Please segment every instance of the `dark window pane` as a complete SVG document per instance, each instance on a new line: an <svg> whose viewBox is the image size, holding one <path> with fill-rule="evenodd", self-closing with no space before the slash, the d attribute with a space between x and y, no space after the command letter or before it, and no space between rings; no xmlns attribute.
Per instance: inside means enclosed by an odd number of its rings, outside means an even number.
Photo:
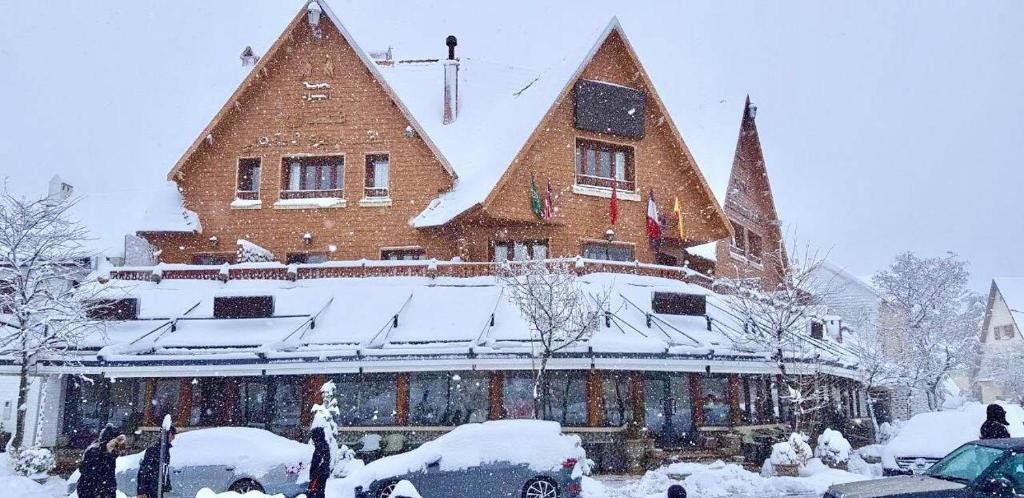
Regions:
<svg viewBox="0 0 1024 498"><path fill-rule="evenodd" d="M632 384L628 374L619 372L604 372L602 387L603 395L604 425L618 427L632 420L633 416L632 407Z"/></svg>
<svg viewBox="0 0 1024 498"><path fill-rule="evenodd" d="M473 422L482 422L487 419L489 410L489 374L482 372L465 372L445 373L414 373L410 375L410 399L409 412L411 425L434 426L450 426Z"/></svg>
<svg viewBox="0 0 1024 498"><path fill-rule="evenodd" d="M645 383L646 427L654 438L667 445L674 445L689 439L689 434L692 428L692 405L689 393L689 380L687 374L673 373L649 373Z"/></svg>
<svg viewBox="0 0 1024 498"><path fill-rule="evenodd" d="M260 159L256 158L239 159L238 186L237 190L240 192L258 192L259 188L260 172Z"/></svg>
<svg viewBox="0 0 1024 498"><path fill-rule="evenodd" d="M95 320L134 320L138 318L138 299L132 298L126 299L113 299L95 300L88 303L88 307L86 311L88 317Z"/></svg>
<svg viewBox="0 0 1024 498"><path fill-rule="evenodd" d="M535 409L533 393L534 385L534 380L530 372L509 372L504 375L503 396L503 418L516 419L523 419L534 418Z"/></svg>
<svg viewBox="0 0 1024 498"><path fill-rule="evenodd" d="M213 314L215 318L258 318L269 317L273 315L274 305L272 296L234 296L230 297L214 297L214 305Z"/></svg>
<svg viewBox="0 0 1024 498"><path fill-rule="evenodd" d="M728 398L728 378L723 376L702 376L702 392L704 399L704 426L728 426L729 422L729 414L730 406Z"/></svg>
<svg viewBox="0 0 1024 498"><path fill-rule="evenodd" d="M299 425L301 416L301 389L300 378L296 377L278 377L274 379L273 412L272 425L276 428L285 428L296 427Z"/></svg>
<svg viewBox="0 0 1024 498"><path fill-rule="evenodd" d="M654 292L652 299L652 312L660 314L702 316L706 314L706 296L698 294L691 294L668 292Z"/></svg>
<svg viewBox="0 0 1024 498"><path fill-rule="evenodd" d="M168 378L164 379L157 379L154 392L153 405L153 415L158 424L160 423L166 415L170 415L172 419L176 416L177 410L177 406L180 395L181 380L176 378Z"/></svg>
<svg viewBox="0 0 1024 498"><path fill-rule="evenodd" d="M586 381L583 372L546 371L544 390L545 394L541 408L541 419L556 421L565 426L585 426L587 422Z"/></svg>
<svg viewBox="0 0 1024 498"><path fill-rule="evenodd" d="M394 425L395 419L396 397L396 379L394 375L365 375L353 374L340 376L336 383L340 411L339 422L343 425L366 426L373 426Z"/></svg>

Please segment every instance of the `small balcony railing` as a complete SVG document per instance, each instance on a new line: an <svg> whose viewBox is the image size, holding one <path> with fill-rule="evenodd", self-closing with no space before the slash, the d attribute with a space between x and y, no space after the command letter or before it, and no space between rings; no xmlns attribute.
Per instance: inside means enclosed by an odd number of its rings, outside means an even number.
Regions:
<svg viewBox="0 0 1024 498"><path fill-rule="evenodd" d="M297 199L320 198L343 198L343 190L339 189L333 189L331 190L282 190L280 194L280 199Z"/></svg>
<svg viewBox="0 0 1024 498"><path fill-rule="evenodd" d="M611 189L614 183L617 190L627 192L634 192L636 188L636 184L634 180L619 180L612 178L597 176L576 173L576 185L588 186Z"/></svg>
<svg viewBox="0 0 1024 498"><path fill-rule="evenodd" d="M389 189L386 187L382 188L372 187L366 187L364 191L364 197L369 199L370 198L385 198L389 197Z"/></svg>
<svg viewBox="0 0 1024 498"><path fill-rule="evenodd" d="M236 191L236 199L243 200L259 200L259 191L244 191L238 190L240 191Z"/></svg>

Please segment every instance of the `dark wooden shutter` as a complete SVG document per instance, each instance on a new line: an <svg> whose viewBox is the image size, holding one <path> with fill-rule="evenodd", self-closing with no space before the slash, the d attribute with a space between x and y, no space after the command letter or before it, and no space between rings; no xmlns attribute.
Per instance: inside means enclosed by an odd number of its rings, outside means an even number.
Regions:
<svg viewBox="0 0 1024 498"><path fill-rule="evenodd" d="M575 109L574 126L579 129L637 139L643 138L645 134L644 120L646 107L646 94L638 90L605 82L586 80L579 80L574 88L574 97Z"/></svg>
<svg viewBox="0 0 1024 498"><path fill-rule="evenodd" d="M242 296L238 297L214 297L214 318L261 318L273 316L274 305L272 296Z"/></svg>
<svg viewBox="0 0 1024 498"><path fill-rule="evenodd" d="M695 316L702 316L706 314L706 296L698 294L692 294L665 292L654 292L652 300L652 310L658 314L686 315Z"/></svg>

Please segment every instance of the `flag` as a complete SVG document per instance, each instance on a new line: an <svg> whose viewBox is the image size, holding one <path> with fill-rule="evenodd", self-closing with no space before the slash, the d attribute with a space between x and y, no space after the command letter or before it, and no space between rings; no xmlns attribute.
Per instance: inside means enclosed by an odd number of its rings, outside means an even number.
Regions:
<svg viewBox="0 0 1024 498"><path fill-rule="evenodd" d="M679 197L675 197L674 202L673 211L677 217L677 226L679 234L680 240L685 240L684 231L684 226L682 213L681 208L678 198Z"/></svg>
<svg viewBox="0 0 1024 498"><path fill-rule="evenodd" d="M646 229L648 236L651 241L658 241L661 237L661 227L658 221L658 216L656 204L654 196L653 189L650 189L648 197L647 215L646 222Z"/></svg>
<svg viewBox="0 0 1024 498"><path fill-rule="evenodd" d="M611 225L617 224L616 223L618 215L618 204L617 189L616 187L617 181L613 180L612 183L612 190L609 210Z"/></svg>
<svg viewBox="0 0 1024 498"><path fill-rule="evenodd" d="M545 220L550 220L553 216L553 193L551 184L549 179L547 185L545 197L543 201L542 218Z"/></svg>
<svg viewBox="0 0 1024 498"><path fill-rule="evenodd" d="M540 196L537 187L534 176L535 175L531 174L531 182L530 195L531 207L535 215L539 218L543 218L542 208Z"/></svg>

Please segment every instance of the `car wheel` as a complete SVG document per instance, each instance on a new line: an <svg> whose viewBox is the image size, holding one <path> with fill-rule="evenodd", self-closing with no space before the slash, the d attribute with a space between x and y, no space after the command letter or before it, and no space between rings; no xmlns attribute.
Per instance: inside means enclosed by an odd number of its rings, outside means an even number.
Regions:
<svg viewBox="0 0 1024 498"><path fill-rule="evenodd" d="M396 481L389 481L382 484L378 489L376 496L376 498L389 498L391 494L397 486L398 482Z"/></svg>
<svg viewBox="0 0 1024 498"><path fill-rule="evenodd" d="M560 495L557 484L551 480L546 478L537 478L526 483L521 494L522 498L559 498Z"/></svg>
<svg viewBox="0 0 1024 498"><path fill-rule="evenodd" d="M264 488L257 482L251 479L241 479L232 484L229 488L229 491L235 492L243 495L251 491L264 492Z"/></svg>

